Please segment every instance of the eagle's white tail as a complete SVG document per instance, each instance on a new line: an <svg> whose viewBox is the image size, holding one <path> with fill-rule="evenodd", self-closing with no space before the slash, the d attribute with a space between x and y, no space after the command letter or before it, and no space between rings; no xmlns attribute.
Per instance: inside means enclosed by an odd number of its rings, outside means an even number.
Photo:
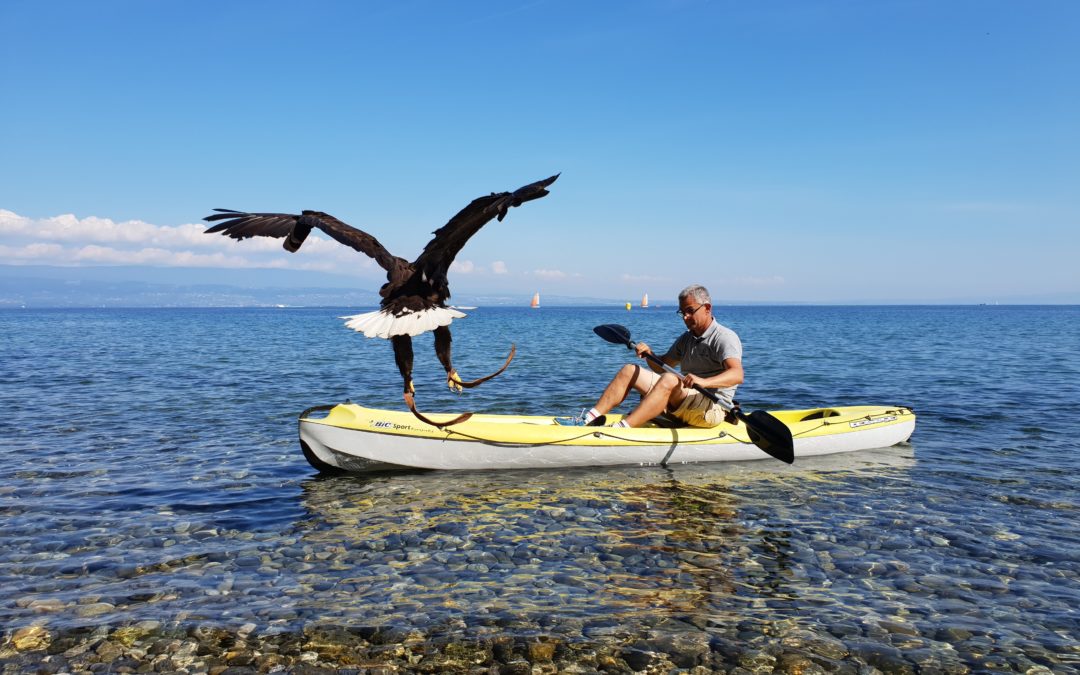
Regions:
<svg viewBox="0 0 1080 675"><path fill-rule="evenodd" d="M389 311L382 310L350 316L338 317L346 320L345 326L362 333L368 337L377 337L387 339L396 335L404 335L415 336L442 326L449 325L453 320L466 317L464 313L444 307L434 307L418 312L408 312L396 317Z"/></svg>

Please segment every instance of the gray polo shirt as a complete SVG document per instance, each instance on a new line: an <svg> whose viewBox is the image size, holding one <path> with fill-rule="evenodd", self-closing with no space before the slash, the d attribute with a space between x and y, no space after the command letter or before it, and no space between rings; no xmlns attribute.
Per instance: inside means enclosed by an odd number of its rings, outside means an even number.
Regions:
<svg viewBox="0 0 1080 675"><path fill-rule="evenodd" d="M723 362L729 358L742 359L742 346L738 335L730 329L720 324L715 319L700 337L694 336L691 332L687 331L679 337L663 357L678 363L683 374L692 374L705 378L720 374L727 369ZM733 399L737 385L722 389L712 389L713 392L730 404Z"/></svg>

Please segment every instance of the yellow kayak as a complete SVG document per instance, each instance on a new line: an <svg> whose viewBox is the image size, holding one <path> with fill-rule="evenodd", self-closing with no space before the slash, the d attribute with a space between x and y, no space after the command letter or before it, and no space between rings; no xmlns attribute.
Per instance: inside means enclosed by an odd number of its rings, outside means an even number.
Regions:
<svg viewBox="0 0 1080 675"><path fill-rule="evenodd" d="M322 472L371 472L407 469L505 469L616 465L653 465L769 459L768 455L753 444L742 422L708 428L670 427L653 424L638 428L565 426L566 418L547 416L476 414L467 420L442 429L423 422L409 412L374 409L351 403L314 407L301 414L299 421L300 444L307 460ZM887 447L908 441L914 430L916 416L909 408L898 406L853 406L769 412L792 431L795 458ZM425 414L436 423L452 420L457 414ZM622 416L608 414L608 425L617 422Z"/></svg>

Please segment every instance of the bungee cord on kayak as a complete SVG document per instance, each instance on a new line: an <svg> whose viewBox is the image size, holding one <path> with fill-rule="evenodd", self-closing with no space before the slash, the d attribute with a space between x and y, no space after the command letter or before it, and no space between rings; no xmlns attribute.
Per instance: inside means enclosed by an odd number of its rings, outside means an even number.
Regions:
<svg viewBox="0 0 1080 675"><path fill-rule="evenodd" d="M549 441L543 441L532 443L506 443L493 438L488 438L466 433L454 428L447 428L443 430L448 434L457 436L484 444L511 447L539 447L547 445L564 445L589 437L601 439L605 438L617 441L633 444L654 444L653 440L640 439L617 434L610 428L601 427L577 435ZM724 431L719 431L715 435L684 442L686 445L708 443L728 437L732 438L741 443L749 444L753 442L749 439L743 440L734 435Z"/></svg>
<svg viewBox="0 0 1080 675"><path fill-rule="evenodd" d="M836 413L835 418L841 418L834 421L827 417L820 418L822 422L814 426L791 432L792 437L804 436L829 426L846 424L850 426L862 422L877 422L886 417L901 415L913 415L913 411L906 407L900 407L893 409L887 409L853 418ZM689 445L710 443L727 437L743 444L756 444L756 441L747 434L745 438L741 438L735 434L720 430L716 435L697 439L680 441L680 445ZM628 443L645 443L649 442L642 439L623 436L612 433L612 427L597 427L591 435L598 438L607 438ZM447 433L453 433L486 443L485 439L470 436L454 429L446 429ZM562 443L579 439L590 434L580 436L555 442ZM725 419L726 423L735 426L738 422L734 419ZM735 410L739 410L736 402Z"/></svg>

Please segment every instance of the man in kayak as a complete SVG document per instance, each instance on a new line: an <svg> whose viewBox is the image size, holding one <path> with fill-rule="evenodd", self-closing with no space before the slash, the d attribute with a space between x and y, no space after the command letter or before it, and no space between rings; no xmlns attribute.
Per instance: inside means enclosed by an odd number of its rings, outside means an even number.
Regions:
<svg viewBox="0 0 1080 675"><path fill-rule="evenodd" d="M624 365L606 388L596 405L585 413L579 422L589 426L603 426L606 422L605 414L623 402L631 390L637 390L642 396L641 402L615 427L639 427L666 411L689 426L702 427L716 426L724 420L725 412L722 407L694 389L694 385L709 389L730 406L737 386L743 382L742 347L738 334L714 320L709 293L702 285L691 285L680 292L678 312L687 329L660 359L670 366L681 365L682 378L648 361L650 371L632 363ZM645 342L637 342L636 353L640 359L653 352Z"/></svg>

